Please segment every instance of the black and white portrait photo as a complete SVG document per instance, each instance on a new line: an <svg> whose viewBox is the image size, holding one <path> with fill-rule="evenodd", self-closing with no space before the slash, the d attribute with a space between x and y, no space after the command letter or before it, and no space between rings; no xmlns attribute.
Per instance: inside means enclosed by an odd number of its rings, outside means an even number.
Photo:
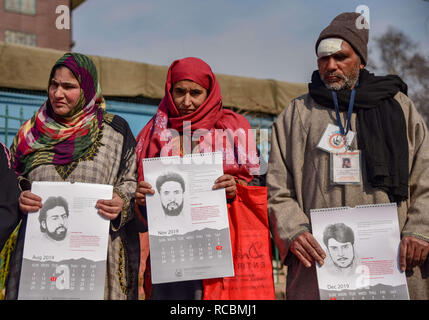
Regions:
<svg viewBox="0 0 429 320"><path fill-rule="evenodd" d="M59 197L49 197L45 202L40 210L38 219L40 224L40 228L41 232L45 234L47 238L53 240L58 241L62 241L66 238L68 229L69 207L67 201L63 197L57 196Z"/></svg>
<svg viewBox="0 0 429 320"><path fill-rule="evenodd" d="M173 172L168 172L164 174L159 176L156 181L156 188L159 194L164 214L168 217L175 217L179 216L183 213L184 201L184 195L186 190L184 178L179 173Z"/></svg>
<svg viewBox="0 0 429 320"><path fill-rule="evenodd" d="M330 273L337 274L354 275L355 273L356 266L355 237L352 228L342 223L329 224L324 230L323 235L323 241L327 255L325 266Z"/></svg>

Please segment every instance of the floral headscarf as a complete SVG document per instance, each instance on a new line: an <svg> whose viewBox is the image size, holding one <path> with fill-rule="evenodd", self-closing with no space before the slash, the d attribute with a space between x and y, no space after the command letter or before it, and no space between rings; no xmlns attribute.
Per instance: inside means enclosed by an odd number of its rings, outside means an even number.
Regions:
<svg viewBox="0 0 429 320"><path fill-rule="evenodd" d="M63 117L56 115L53 111L49 98L32 117L22 125L14 140L11 150L13 157L13 167L17 174L24 175L39 165L48 164L59 166L69 164L81 158L89 153L94 153L97 147L102 126L102 122L105 111L105 103L98 80L97 70L92 60L84 55L76 53L67 53L56 62L51 71L49 83L57 68L61 66L67 67L79 82L81 89L79 101L70 113Z"/></svg>

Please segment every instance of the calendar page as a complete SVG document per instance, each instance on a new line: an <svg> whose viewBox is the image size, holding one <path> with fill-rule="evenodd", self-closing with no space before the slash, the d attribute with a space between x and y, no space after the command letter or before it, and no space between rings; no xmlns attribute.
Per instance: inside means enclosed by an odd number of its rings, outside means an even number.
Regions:
<svg viewBox="0 0 429 320"><path fill-rule="evenodd" d="M326 257L322 266L316 266L320 298L326 300L408 300L409 296L405 273L401 272L399 266L399 251L400 237L396 203L358 206L353 208L347 207L332 208L311 210L311 221L313 235L326 253Z"/></svg>
<svg viewBox="0 0 429 320"><path fill-rule="evenodd" d="M152 283L161 283L234 276L226 197L224 189L212 190L215 180L223 175L223 164L222 152L186 155L182 157L172 157L143 159L144 177L145 181L149 183L155 191L155 195L146 195L149 234Z"/></svg>
<svg viewBox="0 0 429 320"><path fill-rule="evenodd" d="M104 294L109 228L110 222L98 214L95 205L98 199L112 199L113 187L108 185L60 182L33 182L31 191L42 198L43 207L37 212L29 213L26 226L24 248L18 299L24 300L47 299L76 299L93 300L104 299Z"/></svg>

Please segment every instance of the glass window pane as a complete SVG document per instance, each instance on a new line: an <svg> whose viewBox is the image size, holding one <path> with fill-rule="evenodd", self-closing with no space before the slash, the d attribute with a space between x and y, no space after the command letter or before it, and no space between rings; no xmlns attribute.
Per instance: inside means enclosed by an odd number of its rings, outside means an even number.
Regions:
<svg viewBox="0 0 429 320"><path fill-rule="evenodd" d="M17 31L6 30L5 33L5 43L16 44L31 46L37 46L37 38L35 34L31 34Z"/></svg>
<svg viewBox="0 0 429 320"><path fill-rule="evenodd" d="M5 0L5 10L11 12L30 15L35 15L36 13L36 0Z"/></svg>

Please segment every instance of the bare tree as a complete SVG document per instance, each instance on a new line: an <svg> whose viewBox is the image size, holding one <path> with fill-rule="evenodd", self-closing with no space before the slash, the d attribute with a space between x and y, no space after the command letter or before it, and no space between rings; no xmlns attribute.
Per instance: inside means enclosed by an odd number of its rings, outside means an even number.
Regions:
<svg viewBox="0 0 429 320"><path fill-rule="evenodd" d="M413 41L401 31L389 26L387 31L380 36L375 38L375 46L376 50L379 54L380 62L376 63L372 58L368 64L368 66L379 73L395 74L401 77L407 84L409 89L408 94L418 110L429 126L429 55L425 56L421 51L418 44ZM370 53L374 52L371 47Z"/></svg>

